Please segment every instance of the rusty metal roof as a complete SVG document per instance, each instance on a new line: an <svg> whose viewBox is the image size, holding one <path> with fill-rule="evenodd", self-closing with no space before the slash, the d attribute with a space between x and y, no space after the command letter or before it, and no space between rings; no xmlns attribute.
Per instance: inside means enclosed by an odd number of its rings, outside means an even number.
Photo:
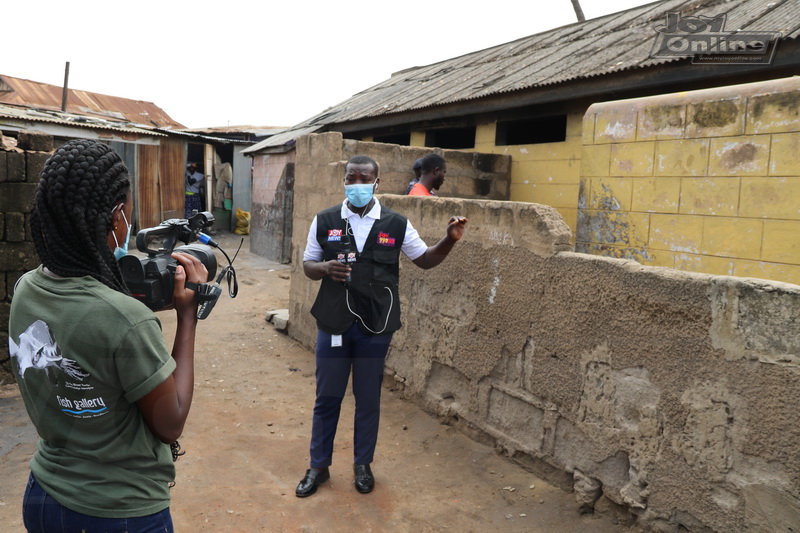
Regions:
<svg viewBox="0 0 800 533"><path fill-rule="evenodd" d="M347 122L477 99L488 96L600 76L682 60L682 58L655 58L651 56L657 34L656 27L664 24L668 12L680 12L682 17L696 16L713 17L723 13L727 14L724 30L726 34L736 31L782 32L781 39L796 39L800 34L800 0L663 0L590 20L572 24L426 66L409 68L294 127L298 128Z"/></svg>
<svg viewBox="0 0 800 533"><path fill-rule="evenodd" d="M89 116L117 121L126 121L145 128L159 128L182 129L186 127L172 119L165 111L153 103L139 100L135 100L69 88L66 111L72 114ZM0 74L0 103L4 103L60 112L62 101L62 87Z"/></svg>
<svg viewBox="0 0 800 533"><path fill-rule="evenodd" d="M166 133L160 132L153 128L142 128L128 122L76 114L32 108L25 106L4 104L0 102L0 127L13 124L36 123L83 128L100 131L104 130L127 134L134 134L139 136L154 137L166 136Z"/></svg>

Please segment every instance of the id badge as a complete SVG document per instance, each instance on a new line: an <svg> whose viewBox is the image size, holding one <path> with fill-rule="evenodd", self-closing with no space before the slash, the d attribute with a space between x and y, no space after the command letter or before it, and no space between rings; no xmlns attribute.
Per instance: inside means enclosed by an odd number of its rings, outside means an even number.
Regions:
<svg viewBox="0 0 800 533"><path fill-rule="evenodd" d="M342 345L342 336L340 335L332 335L331 338L331 347L341 347Z"/></svg>

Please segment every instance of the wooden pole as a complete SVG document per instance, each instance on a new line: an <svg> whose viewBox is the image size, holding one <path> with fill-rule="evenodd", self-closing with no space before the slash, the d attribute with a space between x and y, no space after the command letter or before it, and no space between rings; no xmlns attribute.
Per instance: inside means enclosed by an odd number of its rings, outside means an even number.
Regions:
<svg viewBox="0 0 800 533"><path fill-rule="evenodd" d="M62 112L66 112L67 107L68 95L68 89L69 69L70 63L66 62L65 70L63 87L62 96L62 104L61 108Z"/></svg>
<svg viewBox="0 0 800 533"><path fill-rule="evenodd" d="M571 0L577 17L578 21L581 22L585 21L585 17L579 2L579 0Z"/></svg>

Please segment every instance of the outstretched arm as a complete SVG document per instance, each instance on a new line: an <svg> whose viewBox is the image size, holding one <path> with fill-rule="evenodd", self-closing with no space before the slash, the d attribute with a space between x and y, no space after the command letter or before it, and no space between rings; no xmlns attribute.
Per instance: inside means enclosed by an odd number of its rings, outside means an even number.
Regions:
<svg viewBox="0 0 800 533"><path fill-rule="evenodd" d="M177 315L177 326L172 353L177 367L167 379L137 402L137 406L151 431L163 442L171 443L178 439L182 433L192 403L194 382L194 350L197 319L197 305L194 291L185 288L186 281L205 283L208 278L207 270L197 257L177 252L173 255L181 265L175 271L173 302Z"/></svg>
<svg viewBox="0 0 800 533"><path fill-rule="evenodd" d="M447 234L441 240L434 245L429 247L422 255L413 261L414 264L423 269L429 269L437 266L443 262L452 249L455 244L464 234L467 218L459 216L452 216L448 223Z"/></svg>

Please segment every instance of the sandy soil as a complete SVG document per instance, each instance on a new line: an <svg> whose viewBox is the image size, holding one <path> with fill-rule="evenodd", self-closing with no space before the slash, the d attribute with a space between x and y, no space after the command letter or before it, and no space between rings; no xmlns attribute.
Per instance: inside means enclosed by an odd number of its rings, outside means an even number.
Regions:
<svg viewBox="0 0 800 533"><path fill-rule="evenodd" d="M381 429L373 470L376 477L376 490L365 496L354 491L352 473L352 396L345 399L330 479L310 498L297 499L293 491L307 468L311 415L314 393L314 355L265 321L265 311L288 307L289 268L250 254L247 238L235 263L240 283L238 298L231 299L225 293L208 319L200 323L196 355L196 386L192 410L181 444L186 453L177 463L177 483L173 490L172 512L177 532L254 532L269 531L306 532L422 532L447 531L470 532L587 533L635 532L640 530L622 523L611 509L581 517L573 495L552 486L489 448L442 424L389 389L384 389ZM26 415L15 385L0 386L0 531L9 532L24 531L21 521L21 498L36 437ZM220 231L216 237L231 257L241 237ZM169 345L174 331L173 313L160 313Z"/></svg>

